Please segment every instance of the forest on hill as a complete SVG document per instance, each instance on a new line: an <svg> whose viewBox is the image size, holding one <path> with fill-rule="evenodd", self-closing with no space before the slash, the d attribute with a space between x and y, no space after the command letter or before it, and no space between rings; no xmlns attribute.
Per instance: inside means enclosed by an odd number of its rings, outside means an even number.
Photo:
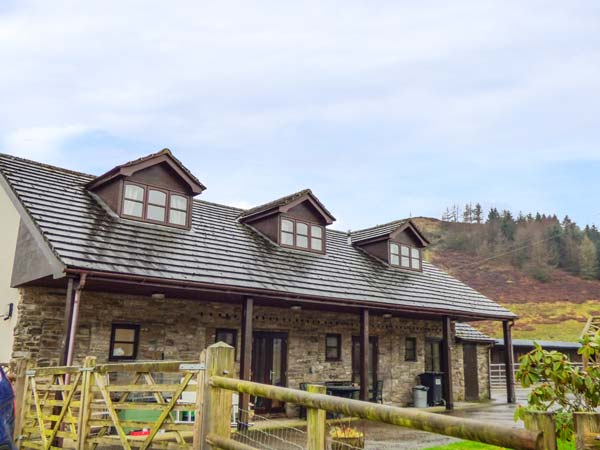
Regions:
<svg viewBox="0 0 600 450"><path fill-rule="evenodd" d="M589 315L600 315L600 281L599 277L600 233L594 226L579 226L568 217L560 219L554 215L539 213L513 215L510 211L500 211L495 208L483 212L480 207L467 205L464 209L450 208L445 212L442 219L419 217L412 219L431 241L425 256L435 264L475 289L513 311L520 317L514 329L516 338L576 341ZM502 337L499 322L477 322L475 326L492 336Z"/></svg>
<svg viewBox="0 0 600 450"><path fill-rule="evenodd" d="M598 279L600 275L600 232L594 225L581 228L567 216L560 220L554 215L547 215L539 212L527 214L519 213L516 217L508 210L500 211L492 207L484 218L480 204L473 207L468 203L460 215L457 207L447 209L442 218L443 238L438 243L443 249L464 252L474 255L482 262L494 260L500 263L508 263L542 282L550 281L554 267L585 279Z"/></svg>

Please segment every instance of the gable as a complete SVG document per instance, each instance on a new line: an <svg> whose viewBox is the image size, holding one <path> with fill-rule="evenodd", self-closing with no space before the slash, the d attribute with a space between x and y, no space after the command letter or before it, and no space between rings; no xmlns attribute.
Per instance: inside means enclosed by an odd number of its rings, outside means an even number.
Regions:
<svg viewBox="0 0 600 450"><path fill-rule="evenodd" d="M297 219L317 223L324 225L327 224L323 217L310 201L304 201L298 204L287 210L286 215Z"/></svg>
<svg viewBox="0 0 600 450"><path fill-rule="evenodd" d="M160 163L146 168L136 172L130 176L125 178L125 180L137 182L170 190L182 192L188 194L192 193L188 184L184 182L170 166L164 163Z"/></svg>
<svg viewBox="0 0 600 450"><path fill-rule="evenodd" d="M393 241L419 248L424 247L422 240L419 237L412 228L408 227L403 229L398 230L390 234L390 237Z"/></svg>
<svg viewBox="0 0 600 450"><path fill-rule="evenodd" d="M11 287L16 287L48 277L53 275L53 267L44 254L40 246L32 234L24 224L22 220L19 225L13 268L12 267Z"/></svg>

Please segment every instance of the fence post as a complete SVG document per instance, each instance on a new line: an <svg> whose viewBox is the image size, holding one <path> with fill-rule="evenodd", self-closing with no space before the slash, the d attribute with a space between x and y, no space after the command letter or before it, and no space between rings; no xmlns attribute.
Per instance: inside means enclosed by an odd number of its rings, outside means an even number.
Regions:
<svg viewBox="0 0 600 450"><path fill-rule="evenodd" d="M16 409L14 429L14 440L17 446L20 447L20 437L26 413L27 405L27 378L26 371L33 367L32 361L25 359L20 359L16 365L15 396L15 403Z"/></svg>
<svg viewBox="0 0 600 450"><path fill-rule="evenodd" d="M81 384L80 405L78 421L77 438L77 450L84 450L86 447L86 441L88 434L89 426L88 426L90 417L92 397L92 372L96 365L96 357L89 356L85 358L84 365L82 369ZM72 389L76 389L75 385Z"/></svg>
<svg viewBox="0 0 600 450"><path fill-rule="evenodd" d="M326 416L326 411L324 410L312 408L307 408L307 435L308 441L307 450L326 450L325 422ZM326 394L326 387L322 385L307 385L307 392L311 393L322 394Z"/></svg>
<svg viewBox="0 0 600 450"><path fill-rule="evenodd" d="M202 428L203 422L202 417L205 404L204 397L206 373L206 370L199 370L197 375L196 404L195 404L192 448L195 449L202 449L202 439L203 435ZM206 366L206 350L203 350L200 355L200 364Z"/></svg>
<svg viewBox="0 0 600 450"><path fill-rule="evenodd" d="M600 414L591 412L590 413L584 412L574 413L574 421L576 436L576 449L579 450L598 449L600 445L600 441L598 441L598 437L600 437Z"/></svg>
<svg viewBox="0 0 600 450"><path fill-rule="evenodd" d="M542 450L557 450L556 430L554 420L554 413L551 412L533 411L527 413L524 418L525 428L531 431L540 431L543 433L542 446Z"/></svg>
<svg viewBox="0 0 600 450"><path fill-rule="evenodd" d="M234 348L222 342L219 342L208 347L207 352L206 372L204 396L205 403L202 409L202 450L217 450L218 448L207 443L206 439L208 435L215 435L222 438L230 439L231 427L232 399L232 392L224 389L212 387L210 381L212 376L232 377L234 374Z"/></svg>

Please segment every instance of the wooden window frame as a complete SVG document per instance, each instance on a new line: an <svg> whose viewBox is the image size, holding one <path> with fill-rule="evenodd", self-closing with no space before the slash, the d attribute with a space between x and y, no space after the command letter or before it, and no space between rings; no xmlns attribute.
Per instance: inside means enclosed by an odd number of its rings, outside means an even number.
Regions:
<svg viewBox="0 0 600 450"><path fill-rule="evenodd" d="M421 248L420 248L403 243L397 241L389 240L388 245L388 260L390 265L397 268L418 272L422 272L422 263L423 253ZM403 266L402 263L402 246L409 248L409 267ZM392 244L397 245L399 250L398 257L398 264L392 264ZM412 265L414 259L412 255L413 248L419 252L418 263L419 261L418 268L413 268Z"/></svg>
<svg viewBox="0 0 600 450"><path fill-rule="evenodd" d="M306 220L298 219L284 215L280 215L278 222L277 238L279 245L286 248L290 248L302 251L320 254L325 254L326 250L326 233L325 226L319 223ZM287 220L293 223L293 230L291 233L293 236L293 245L283 244L281 239L282 231L282 220ZM297 246L297 223L301 223L307 226L308 247L301 247ZM321 228L321 237L316 239L320 239L322 243L322 247L321 250L316 250L312 249L312 227L315 226Z"/></svg>
<svg viewBox="0 0 600 450"><path fill-rule="evenodd" d="M136 324L126 323L112 323L111 328L111 334L109 348L109 361L134 361L137 359L139 347L140 335L140 325ZM118 356L113 355L115 343L122 343L133 344L133 356ZM134 330L134 342L124 341L116 341L115 337L117 329L123 329Z"/></svg>
<svg viewBox="0 0 600 450"><path fill-rule="evenodd" d="M417 349L417 338L415 337L405 337L405 348L404 346L405 351L404 360L408 362L415 362L418 360ZM407 343L412 341L413 345L412 349L413 353L412 357L409 358L408 350L408 346Z"/></svg>
<svg viewBox="0 0 600 450"><path fill-rule="evenodd" d="M237 337L238 330L234 328L216 328L215 331L215 343L219 342L218 337L219 333L231 333L233 336L233 343L235 358L237 360Z"/></svg>
<svg viewBox="0 0 600 450"><path fill-rule="evenodd" d="M342 341L341 334L337 333L328 333L325 337L325 360L329 362L342 361ZM331 359L328 355L328 348L337 348L337 357ZM336 338L336 346L332 347L328 345L328 338Z"/></svg>
<svg viewBox="0 0 600 450"><path fill-rule="evenodd" d="M124 180L121 195L121 207L120 216L124 218L130 219L143 222L156 224L183 229L191 229L191 217L192 201L191 196L183 192L171 190L149 184L145 184L127 180ZM132 185L144 189L144 197L142 201L142 217L130 215L124 213L125 203L125 194L127 185ZM163 207L163 206L149 202L149 191L151 190L162 192L166 194L166 202L164 206L165 210L165 217L164 221L154 220L147 217L148 205ZM169 221L171 209L177 211L184 212L184 210L177 208L171 208L171 199L171 195L177 195L187 199L186 220L186 225L174 224Z"/></svg>
<svg viewBox="0 0 600 450"><path fill-rule="evenodd" d="M424 372L432 372L430 371L438 372L442 372L442 348L441 348L443 339L439 338L431 337L427 337L425 341L424 362ZM427 348L432 344L437 344L439 347L439 358L440 358L439 362L440 368L439 366L439 371L431 370L427 367ZM431 356L433 357L433 353ZM435 362L433 365L435 366ZM432 361L433 363L433 358Z"/></svg>

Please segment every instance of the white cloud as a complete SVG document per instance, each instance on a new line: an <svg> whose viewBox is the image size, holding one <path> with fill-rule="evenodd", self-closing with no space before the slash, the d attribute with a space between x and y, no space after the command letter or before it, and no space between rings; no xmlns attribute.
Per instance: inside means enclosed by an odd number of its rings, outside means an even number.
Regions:
<svg viewBox="0 0 600 450"><path fill-rule="evenodd" d="M13 130L9 130L5 135L0 146L0 150L17 156L21 156L40 161L46 161L54 159L60 154L64 144L70 139L79 136L88 131L85 127L76 125L69 125L62 127L41 127L19 128Z"/></svg>

